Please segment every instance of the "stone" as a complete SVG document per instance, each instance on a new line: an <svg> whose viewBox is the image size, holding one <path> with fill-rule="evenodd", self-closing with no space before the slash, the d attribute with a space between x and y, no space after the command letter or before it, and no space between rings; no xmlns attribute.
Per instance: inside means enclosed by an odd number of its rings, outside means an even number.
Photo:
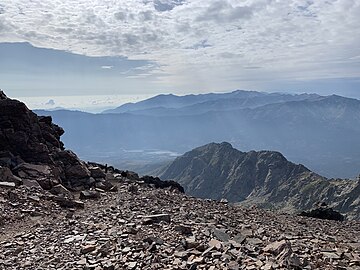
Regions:
<svg viewBox="0 0 360 270"><path fill-rule="evenodd" d="M174 228L175 231L177 231L182 234L186 235L190 235L192 234L192 230L191 227L186 226L182 225L176 225Z"/></svg>
<svg viewBox="0 0 360 270"><path fill-rule="evenodd" d="M329 207L319 207L308 212L304 211L299 214L302 216L310 217L314 218L331 220L340 221L344 221L345 218L340 212L336 211Z"/></svg>
<svg viewBox="0 0 360 270"><path fill-rule="evenodd" d="M27 187L32 188L42 189L42 188L39 183L35 180L26 179L22 179L22 184Z"/></svg>
<svg viewBox="0 0 360 270"><path fill-rule="evenodd" d="M138 186L133 184L131 184L130 186L129 184L128 191L134 194L138 194Z"/></svg>
<svg viewBox="0 0 360 270"><path fill-rule="evenodd" d="M185 241L185 245L187 249L191 249L195 248L199 246L199 242L196 241L195 237L189 237L191 238L186 238Z"/></svg>
<svg viewBox="0 0 360 270"><path fill-rule="evenodd" d="M79 260L75 263L78 265L86 265L87 261L86 262L86 258L83 258Z"/></svg>
<svg viewBox="0 0 360 270"><path fill-rule="evenodd" d="M75 164L77 165L73 165L67 168L66 167L65 174L66 172L66 177L71 179L72 178L78 179L89 178L90 176L90 171L82 164Z"/></svg>
<svg viewBox="0 0 360 270"><path fill-rule="evenodd" d="M23 179L36 180L43 189L49 190L55 185L59 183L59 179L57 177L54 173L52 169L49 165L42 165L26 163L22 163L13 169L14 173L16 174Z"/></svg>
<svg viewBox="0 0 360 270"><path fill-rule="evenodd" d="M341 259L341 256L340 256L334 252L323 252L321 253L324 257L332 259L337 260Z"/></svg>
<svg viewBox="0 0 360 270"><path fill-rule="evenodd" d="M223 242L227 242L230 238L230 236L225 232L223 230L213 229L213 235L219 240Z"/></svg>
<svg viewBox="0 0 360 270"><path fill-rule="evenodd" d="M282 241L278 241L268 244L263 250L264 252L268 252L273 254L276 255L280 254L284 249L291 247L291 243L285 240L280 240Z"/></svg>
<svg viewBox="0 0 360 270"><path fill-rule="evenodd" d="M219 250L220 250L222 246L222 242L218 241L220 240L213 239L207 244L211 247L213 247Z"/></svg>
<svg viewBox="0 0 360 270"><path fill-rule="evenodd" d="M94 245L87 245L82 247L81 248L81 252L82 254L86 254L92 252L96 250L96 246Z"/></svg>
<svg viewBox="0 0 360 270"><path fill-rule="evenodd" d="M90 172L91 177L96 178L102 178L102 179L106 178L106 174L101 168L97 167L88 167L88 169Z"/></svg>
<svg viewBox="0 0 360 270"><path fill-rule="evenodd" d="M100 181L95 183L95 187L103 190L106 191L116 192L117 191L117 187L112 184L111 182L104 180L102 181Z"/></svg>
<svg viewBox="0 0 360 270"><path fill-rule="evenodd" d="M178 183L172 180L163 181L159 178L146 175L146 176L141 177L140 180L144 181L144 183L151 185L152 185L156 188L170 188L179 191L180 193L184 193L185 192L183 187Z"/></svg>
<svg viewBox="0 0 360 270"><path fill-rule="evenodd" d="M162 222L170 223L171 221L170 215L168 214L156 214L158 215L141 216L145 221L150 221L150 223L158 223L164 221Z"/></svg>
<svg viewBox="0 0 360 270"><path fill-rule="evenodd" d="M246 236L245 236L241 234L239 234L235 235L232 239L234 241L239 244L243 244L245 242Z"/></svg>
<svg viewBox="0 0 360 270"><path fill-rule="evenodd" d="M240 267L238 263L234 261L230 261L232 262L229 262L228 267L229 270L239 270L240 268Z"/></svg>
<svg viewBox="0 0 360 270"><path fill-rule="evenodd" d="M15 188L16 186L17 185L13 182L0 182L0 187L11 188Z"/></svg>
<svg viewBox="0 0 360 270"><path fill-rule="evenodd" d="M228 204L228 200L224 198L223 197L220 201L220 203L227 204Z"/></svg>
<svg viewBox="0 0 360 270"><path fill-rule="evenodd" d="M100 192L93 190L89 191L91 190L84 190L86 191L81 191L79 197L81 199L97 199L101 197Z"/></svg>
<svg viewBox="0 0 360 270"><path fill-rule="evenodd" d="M16 184L16 186L22 184L22 179L14 175L13 174L11 170L9 168L0 166L0 181L5 182L12 182Z"/></svg>
<svg viewBox="0 0 360 270"><path fill-rule="evenodd" d="M61 195L65 196L69 198L73 198L73 194L66 188L63 185L59 184L51 188L50 192L55 195Z"/></svg>
<svg viewBox="0 0 360 270"><path fill-rule="evenodd" d="M84 203L81 201L76 200L64 197L65 196L54 196L50 198L57 203L62 207L69 208L84 208Z"/></svg>
<svg viewBox="0 0 360 270"><path fill-rule="evenodd" d="M254 246L261 245L263 243L262 240L258 239L260 238L250 237L252 238L246 238L246 242L249 244L253 245Z"/></svg>
<svg viewBox="0 0 360 270"><path fill-rule="evenodd" d="M158 245L163 245L164 243L164 242L161 238L157 237L148 237L143 240L143 241L148 243L150 244L154 243Z"/></svg>

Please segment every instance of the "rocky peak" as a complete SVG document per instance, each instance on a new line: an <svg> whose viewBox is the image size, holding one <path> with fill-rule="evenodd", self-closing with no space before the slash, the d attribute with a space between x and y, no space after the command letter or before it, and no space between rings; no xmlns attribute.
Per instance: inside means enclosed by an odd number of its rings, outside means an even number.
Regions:
<svg viewBox="0 0 360 270"><path fill-rule="evenodd" d="M5 99L7 99L7 97L4 92L0 89L0 100Z"/></svg>
<svg viewBox="0 0 360 270"><path fill-rule="evenodd" d="M257 205L274 209L282 209L293 212L312 209L319 200L327 203L336 210L348 214L349 219L360 219L359 194L359 186L357 181L343 180L329 180L311 171L303 165L290 162L280 153L275 151L258 151L242 152L235 149L228 143L210 143L190 151L179 157L160 172L159 176L163 179L172 179L178 182L185 188L185 192L193 196L220 200L224 198L231 202L241 203L245 205Z"/></svg>
<svg viewBox="0 0 360 270"><path fill-rule="evenodd" d="M11 170L14 175L24 180L37 181L45 189L50 189L55 185L60 183L70 188L74 188L84 186L89 186L92 181L90 173L85 164L74 153L69 150L65 150L64 145L60 139L65 130L53 123L51 116L38 116L33 112L27 108L25 104L19 101L8 98L3 91L0 91L0 166Z"/></svg>

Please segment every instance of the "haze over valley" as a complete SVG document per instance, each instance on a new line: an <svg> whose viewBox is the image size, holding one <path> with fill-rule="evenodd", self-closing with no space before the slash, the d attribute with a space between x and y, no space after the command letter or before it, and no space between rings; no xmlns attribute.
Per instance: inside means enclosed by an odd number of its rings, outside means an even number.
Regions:
<svg viewBox="0 0 360 270"><path fill-rule="evenodd" d="M281 93L270 93L239 90L227 93L178 96L174 95L161 95L135 103L129 103L99 114L92 114L76 111L59 110L55 111L36 111L40 114L52 115L54 120L66 129L64 140L68 146L74 149L84 158L137 170L143 173L148 173L179 155L201 145L213 142L228 141L241 151L260 150L272 150L281 152L291 161L303 164L319 174L332 178L341 177L353 178L359 174L360 152L356 146L360 144L360 125L356 125L360 120L360 100L335 95L325 96L314 94L303 94L297 95Z"/></svg>

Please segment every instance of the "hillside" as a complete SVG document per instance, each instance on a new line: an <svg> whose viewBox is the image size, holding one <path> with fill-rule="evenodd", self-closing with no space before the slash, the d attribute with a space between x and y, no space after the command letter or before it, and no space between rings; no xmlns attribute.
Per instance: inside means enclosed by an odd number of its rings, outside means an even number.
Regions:
<svg viewBox="0 0 360 270"><path fill-rule="evenodd" d="M158 174L163 179L173 179L180 183L188 194L198 197L215 199L219 200L224 198L232 202L240 202L244 205L256 204L262 207L273 209L281 209L287 211L296 211L310 209L319 202L324 202L343 213L347 213L350 218L360 219L360 180L329 180L312 172L302 165L298 165L288 161L280 152L262 151L241 152L235 149L228 143L224 142L219 144L213 143L200 147L186 153L164 168Z"/></svg>
<svg viewBox="0 0 360 270"><path fill-rule="evenodd" d="M113 182L119 192L102 193L100 199L83 199L84 209L61 208L46 201L47 194L42 191L24 188L11 191L12 201L8 196L8 191L0 188L0 217L5 215L8 219L1 219L0 226L0 269L14 270L19 269L147 269L213 269L339 269L340 264L342 269L357 270L360 265L360 251L359 247L360 223L352 221L336 222L276 213L255 208L247 209L214 201L198 199L166 189L156 189L141 182L128 179L115 178Z"/></svg>
<svg viewBox="0 0 360 270"><path fill-rule="evenodd" d="M94 114L66 111L56 111L50 112L38 111L39 114L52 116L54 120L67 130L62 139L83 158L90 159L101 157L96 161L119 165L123 162L129 164L137 162L150 166L157 156L151 155L147 156L145 152L165 152L184 153L198 146L214 141L229 141L236 147L245 151L267 149L279 151L292 161L304 164L313 171L328 177L354 178L359 174L360 153L355 146L360 144L360 101L335 95L323 97L310 94L294 95L254 92L239 91L226 94L208 94L212 99L184 107L174 108L165 108L163 102L157 102L156 99L166 99L167 95L126 106L130 111L124 113ZM170 99L191 99L193 103L198 101L199 96L179 97L174 96ZM127 155L132 151L127 160L119 161L117 157ZM171 156L162 156L161 159L170 161ZM175 106L183 106L187 102L180 102ZM249 95L242 100L239 96ZM139 155L135 155L133 150L138 151Z"/></svg>

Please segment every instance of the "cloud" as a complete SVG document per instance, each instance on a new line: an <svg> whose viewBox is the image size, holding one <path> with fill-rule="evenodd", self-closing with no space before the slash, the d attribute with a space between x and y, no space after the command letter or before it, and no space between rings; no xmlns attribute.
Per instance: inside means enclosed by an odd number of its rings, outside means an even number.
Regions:
<svg viewBox="0 0 360 270"><path fill-rule="evenodd" d="M154 7L157 11L162 12L169 11L173 10L176 6L184 4L185 1L183 0L154 0Z"/></svg>
<svg viewBox="0 0 360 270"><path fill-rule="evenodd" d="M54 106L55 105L55 101L52 99L48 100L45 104L45 105Z"/></svg>
<svg viewBox="0 0 360 270"><path fill-rule="evenodd" d="M228 81L251 80L256 81L265 78L275 78L280 80L349 77L359 76L359 71L360 39L360 2L352 0L324 1L294 0L284 1L262 0L225 0L219 1L197 0L150 0L116 1L104 0L52 1L2 0L0 6L0 42L27 41L35 46L69 51L89 56L120 56L130 59L138 59L156 62L160 68L152 73L161 84L185 87L184 81L193 86L206 88L213 85L223 85ZM248 67L262 67L257 69Z"/></svg>
<svg viewBox="0 0 360 270"><path fill-rule="evenodd" d="M5 12L5 8L1 3L0 5L0 15L4 14Z"/></svg>
<svg viewBox="0 0 360 270"><path fill-rule="evenodd" d="M231 5L228 1L213 1L207 8L204 12L195 19L201 21L213 20L219 23L227 22L231 22L240 19L249 19L253 14L253 8L249 6L235 6Z"/></svg>

